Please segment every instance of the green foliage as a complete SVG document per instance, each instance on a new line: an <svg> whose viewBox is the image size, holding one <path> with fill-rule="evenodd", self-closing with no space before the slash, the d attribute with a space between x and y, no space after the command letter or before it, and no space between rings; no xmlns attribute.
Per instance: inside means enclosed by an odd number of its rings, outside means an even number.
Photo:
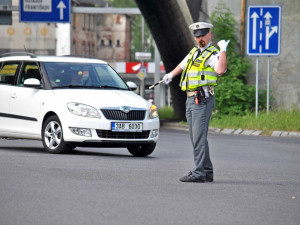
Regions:
<svg viewBox="0 0 300 225"><path fill-rule="evenodd" d="M159 118L162 119L175 119L174 112L174 111L173 107L163 107L158 109Z"/></svg>
<svg viewBox="0 0 300 225"><path fill-rule="evenodd" d="M255 87L246 85L246 73L250 70L251 66L250 61L247 59L242 57L237 47L238 47L237 28L237 24L230 9L222 2L218 4L218 5L213 13L212 12L211 20L214 25L213 34L219 40L231 40L227 48L227 72L218 79L218 85L216 88L216 106L218 114L226 114L243 115L255 109ZM266 92L260 92L260 96L264 96ZM261 101L264 105L260 104L264 109L265 102ZM265 97L261 97L258 99L266 99Z"/></svg>
<svg viewBox="0 0 300 225"><path fill-rule="evenodd" d="M106 0L106 2L109 2L113 7L120 8L135 8L137 7L135 1L133 0Z"/></svg>

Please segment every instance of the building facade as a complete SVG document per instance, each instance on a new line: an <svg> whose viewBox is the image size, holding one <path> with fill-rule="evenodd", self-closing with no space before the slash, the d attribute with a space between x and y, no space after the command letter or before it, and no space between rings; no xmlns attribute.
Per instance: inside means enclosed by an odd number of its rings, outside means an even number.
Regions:
<svg viewBox="0 0 300 225"><path fill-rule="evenodd" d="M55 24L45 23L19 23L19 11L12 11L12 25L0 25L0 53L11 52L20 52L29 51L37 54L46 55L54 55L56 47L56 40L55 31L56 29ZM12 3L13 6L19 6L19 0L13 0Z"/></svg>

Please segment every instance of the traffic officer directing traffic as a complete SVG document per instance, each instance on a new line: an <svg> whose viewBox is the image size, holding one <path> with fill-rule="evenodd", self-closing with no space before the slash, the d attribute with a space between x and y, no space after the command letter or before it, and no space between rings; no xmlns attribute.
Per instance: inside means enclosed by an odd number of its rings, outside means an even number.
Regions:
<svg viewBox="0 0 300 225"><path fill-rule="evenodd" d="M198 46L193 48L178 66L169 73L164 76L163 80L165 84L169 84L175 76L181 74L180 86L182 91L187 92L186 109L186 116L189 127L189 131L194 153L194 158L195 168L179 180L183 182L198 182L202 183L207 182L213 182L213 167L209 153L209 147L207 139L208 127L211 114L215 104L214 91L214 86L217 85L217 76L225 73L227 69L226 49L229 41L222 40L217 43L220 48L220 52L216 47L212 46L211 39L211 29L214 25L203 22L198 22L190 25L189 28L194 32L194 39Z"/></svg>

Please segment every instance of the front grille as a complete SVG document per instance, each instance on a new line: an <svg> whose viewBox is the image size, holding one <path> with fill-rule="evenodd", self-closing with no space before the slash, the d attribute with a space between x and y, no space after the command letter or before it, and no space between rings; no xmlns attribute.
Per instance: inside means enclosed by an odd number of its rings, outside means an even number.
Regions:
<svg viewBox="0 0 300 225"><path fill-rule="evenodd" d="M149 137L150 131L150 130L139 132L115 132L108 130L96 130L98 137L103 138L120 139L146 139Z"/></svg>
<svg viewBox="0 0 300 225"><path fill-rule="evenodd" d="M144 110L133 110L127 113L124 112L120 110L119 110L101 109L102 112L106 118L106 119L113 120L144 120L146 111Z"/></svg>

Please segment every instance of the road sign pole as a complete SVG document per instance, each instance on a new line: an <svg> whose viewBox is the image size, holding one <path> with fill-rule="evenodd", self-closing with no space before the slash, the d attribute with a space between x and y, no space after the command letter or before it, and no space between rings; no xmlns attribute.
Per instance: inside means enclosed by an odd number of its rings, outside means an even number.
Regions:
<svg viewBox="0 0 300 225"><path fill-rule="evenodd" d="M144 77L141 81L140 92L140 96L144 98L145 96L145 79ZM144 67L144 61L142 61L142 67Z"/></svg>
<svg viewBox="0 0 300 225"><path fill-rule="evenodd" d="M155 42L155 70L154 83L156 83L160 81L160 61L161 59L159 51ZM159 85L155 88L154 93L154 101L156 106L159 107L161 106L161 86Z"/></svg>
<svg viewBox="0 0 300 225"><path fill-rule="evenodd" d="M259 76L258 72L259 74L259 56L257 56L256 61L256 108L255 106L256 110L256 120L258 116L258 94L259 82L258 80Z"/></svg>
<svg viewBox="0 0 300 225"><path fill-rule="evenodd" d="M270 87L269 89L270 85L270 56L268 56L268 63L267 78L267 114L269 114L269 107L270 91Z"/></svg>

